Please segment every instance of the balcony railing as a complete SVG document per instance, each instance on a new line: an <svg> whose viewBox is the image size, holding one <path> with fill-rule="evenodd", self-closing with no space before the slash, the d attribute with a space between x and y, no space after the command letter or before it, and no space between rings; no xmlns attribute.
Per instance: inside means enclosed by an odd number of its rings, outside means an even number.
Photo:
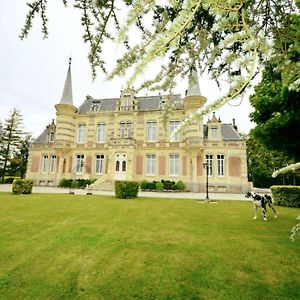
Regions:
<svg viewBox="0 0 300 300"><path fill-rule="evenodd" d="M112 147L126 146L136 146L136 140L133 138L124 138L120 137L122 138L110 138L108 142L108 145Z"/></svg>

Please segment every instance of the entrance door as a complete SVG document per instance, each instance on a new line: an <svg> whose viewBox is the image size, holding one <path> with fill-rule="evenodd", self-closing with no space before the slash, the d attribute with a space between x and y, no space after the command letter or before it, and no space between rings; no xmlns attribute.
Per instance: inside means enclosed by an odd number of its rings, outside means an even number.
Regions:
<svg viewBox="0 0 300 300"><path fill-rule="evenodd" d="M115 174L114 179L117 180L124 180L126 179L127 161L127 157L126 153L121 153L119 152L115 154Z"/></svg>

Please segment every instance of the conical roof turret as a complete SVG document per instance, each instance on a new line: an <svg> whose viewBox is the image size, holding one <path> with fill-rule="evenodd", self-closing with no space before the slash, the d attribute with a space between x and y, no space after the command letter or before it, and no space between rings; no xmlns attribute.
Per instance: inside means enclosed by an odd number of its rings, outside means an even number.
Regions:
<svg viewBox="0 0 300 300"><path fill-rule="evenodd" d="M68 104L73 106L72 86L71 69L71 58L69 58L69 65L67 74L63 91L62 96L60 102L60 104Z"/></svg>
<svg viewBox="0 0 300 300"><path fill-rule="evenodd" d="M200 88L199 86L198 75L196 69L196 65L191 71L189 76L188 83L188 89L186 94L187 98L189 96L201 96Z"/></svg>

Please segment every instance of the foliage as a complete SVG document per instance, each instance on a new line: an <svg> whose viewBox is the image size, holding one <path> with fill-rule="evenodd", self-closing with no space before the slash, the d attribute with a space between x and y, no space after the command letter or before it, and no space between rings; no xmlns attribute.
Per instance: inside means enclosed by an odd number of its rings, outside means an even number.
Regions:
<svg viewBox="0 0 300 300"><path fill-rule="evenodd" d="M257 124L253 131L254 136L269 149L284 152L291 158L300 161L300 137L299 132L295 129L300 128L300 88L293 84L297 81L300 83L299 71L300 67L300 17L295 15L291 17L288 24L282 30L289 31L288 38L284 39L278 38L277 44L284 43L285 48L278 50L272 58L266 64L261 83L255 89L255 94L249 99L255 110L250 116L252 120ZM288 60L288 65L284 60L285 56Z"/></svg>
<svg viewBox="0 0 300 300"><path fill-rule="evenodd" d="M141 180L140 187L142 190L143 190L147 189L148 185L148 181L147 180L143 180L142 182Z"/></svg>
<svg viewBox="0 0 300 300"><path fill-rule="evenodd" d="M300 208L300 186L272 186L271 189L275 204L283 206Z"/></svg>
<svg viewBox="0 0 300 300"><path fill-rule="evenodd" d="M116 180L115 183L115 194L117 198L125 199L128 198L135 198L138 196L139 184L138 182L130 181L120 181Z"/></svg>
<svg viewBox="0 0 300 300"><path fill-rule="evenodd" d="M286 154L278 151L272 150L267 149L265 145L261 143L261 141L255 138L252 128L246 140L247 150L248 176L248 180L253 182L253 186L263 188L268 188L273 185L282 184L295 184L300 183L300 178L298 173L290 173L278 176L277 178L272 178L272 173L276 170L280 168L287 163L293 162L288 158Z"/></svg>
<svg viewBox="0 0 300 300"><path fill-rule="evenodd" d="M281 207L279 218L275 219L271 218L267 223L262 220L252 222L252 203L244 201L224 201L220 204L211 206L198 204L195 200L187 199L139 198L139 201L118 201L112 196L90 195L75 195L71 197L66 194L42 194L38 193L17 197L9 193L0 193L0 217L1 223L0 264L1 268L0 293L2 299L140 299L213 299L217 300L242 299L286 300L299 299L300 249L300 242L288 243L287 233L295 223L295 215L299 213L299 209Z"/></svg>
<svg viewBox="0 0 300 300"><path fill-rule="evenodd" d="M175 185L177 190L183 191L185 188L185 183L184 185L183 181L179 180L180 181L177 181Z"/></svg>
<svg viewBox="0 0 300 300"><path fill-rule="evenodd" d="M97 179L68 179L64 178L62 179L61 179L58 185L60 187L67 187L80 188L84 188L88 185L91 185Z"/></svg>
<svg viewBox="0 0 300 300"><path fill-rule="evenodd" d="M161 191L164 189L164 186L162 182L156 182L155 187L156 190Z"/></svg>
<svg viewBox="0 0 300 300"><path fill-rule="evenodd" d="M13 177L6 177L2 180L0 180L0 183L3 184L12 184L15 178Z"/></svg>
<svg viewBox="0 0 300 300"><path fill-rule="evenodd" d="M91 65L93 78L96 76L96 68L100 67L103 72L107 72L103 56L103 45L108 40L113 40L117 35L117 42L124 43L126 49L124 55L117 60L117 64L112 72L108 74L108 78L131 74L127 84L131 85L139 75L149 69L149 63L158 60L162 63L160 71L152 78L141 84L138 90L145 88L152 90L170 90L174 87L176 78L185 76L193 69L196 61L202 71L207 70L215 81L226 77L230 86L228 93L208 106L200 110L193 116L183 122L182 126L218 108L232 99L244 94L255 76L259 73L260 68L270 57L274 48L274 38L280 39L284 43L277 43L278 47L285 49L286 41L293 37L293 33L288 26L291 14L297 11L293 0L281 0L277 1L261 0L227 0L222 2L214 0L170 0L166 1L150 0L106 0L74 0L74 6L82 12L81 22L85 32L83 37L90 47L88 58ZM21 35L22 40L27 36L31 28L34 15L39 14L42 20L42 30L46 38L48 34L47 25L46 0L36 0L28 3L29 9ZM290 64L288 55L282 55L281 60L285 69L289 69ZM300 81L295 78L289 82L289 86L300 87ZM125 22L122 26L119 21L126 10L127 14ZM72 1L62 0L65 5ZM133 42L130 36L134 36Z"/></svg>
<svg viewBox="0 0 300 300"><path fill-rule="evenodd" d="M24 179L16 179L13 181L12 188L12 193L15 194L31 194L32 192L33 185L33 181L32 180Z"/></svg>
<svg viewBox="0 0 300 300"><path fill-rule="evenodd" d="M162 184L163 182L164 188L164 189L169 190L176 190L175 181L165 180L161 180Z"/></svg>
<svg viewBox="0 0 300 300"><path fill-rule="evenodd" d="M300 234L300 223L297 224L292 228L290 238L293 241L295 241L296 236ZM300 216L299 217L298 215L297 220L300 220Z"/></svg>
<svg viewBox="0 0 300 300"><path fill-rule="evenodd" d="M6 173L11 160L19 151L21 147L22 142L22 138L23 132L21 128L22 122L22 117L20 113L17 109L13 109L10 114L9 118L5 120L1 130L0 154L1 181L3 180Z"/></svg>

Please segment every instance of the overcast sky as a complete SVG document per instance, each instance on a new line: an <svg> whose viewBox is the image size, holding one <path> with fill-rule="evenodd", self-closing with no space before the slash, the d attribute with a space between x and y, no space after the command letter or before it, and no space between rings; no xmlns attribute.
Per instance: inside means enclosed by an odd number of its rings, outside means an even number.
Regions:
<svg viewBox="0 0 300 300"><path fill-rule="evenodd" d="M120 91L126 84L125 79L119 78L106 82L104 76L99 75L93 83L87 56L88 46L82 42L83 29L80 24L80 13L71 7L65 9L61 0L48 1L49 38L43 41L40 23L38 18L34 21L33 28L28 38L22 41L18 37L24 22L27 10L26 0L10 0L0 2L0 123L4 121L9 115L10 110L16 107L20 110L24 121L24 129L37 137L51 120L55 118L55 110L54 105L60 101L68 66L68 57L72 55L72 77L74 105L78 107L84 100L87 94L97 98L106 98L119 97ZM247 134L254 125L249 119L249 114L252 109L246 96L239 106L226 105L220 110L216 111L217 117L221 117L222 123L231 123L234 117L240 131ZM207 78L199 77L201 93L208 99L209 104L221 95L221 91L217 88L213 81ZM111 47L106 57L110 65L114 64L120 47ZM175 91L183 96L187 87L187 81L183 80ZM233 105L238 104L240 100L232 101Z"/></svg>

